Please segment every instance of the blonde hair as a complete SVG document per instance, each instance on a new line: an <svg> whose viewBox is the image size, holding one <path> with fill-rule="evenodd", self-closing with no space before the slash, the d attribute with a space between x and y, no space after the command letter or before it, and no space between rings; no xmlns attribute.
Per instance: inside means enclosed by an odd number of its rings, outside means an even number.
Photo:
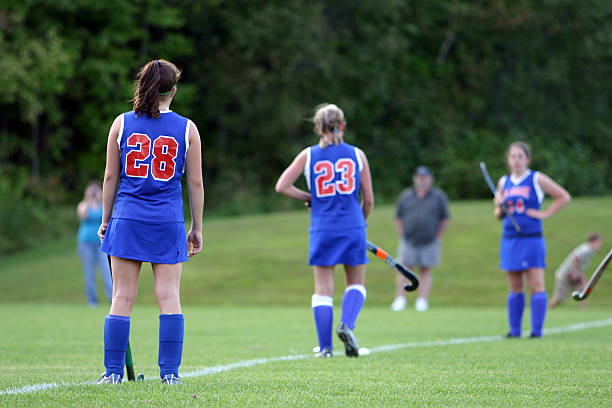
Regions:
<svg viewBox="0 0 612 408"><path fill-rule="evenodd" d="M344 114L340 108L334 104L323 104L316 107L315 114L313 118L313 121L315 125L315 131L320 137L320 145L324 150L328 145L327 140L323 137L325 133L332 132L332 138L333 144L338 144L342 143L342 128L345 123Z"/></svg>

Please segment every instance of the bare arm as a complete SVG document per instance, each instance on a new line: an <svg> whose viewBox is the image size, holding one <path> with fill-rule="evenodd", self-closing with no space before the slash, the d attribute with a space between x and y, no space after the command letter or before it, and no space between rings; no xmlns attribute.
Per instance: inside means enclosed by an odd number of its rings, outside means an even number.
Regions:
<svg viewBox="0 0 612 408"><path fill-rule="evenodd" d="M438 230L436 234L436 238L439 239L441 239L448 225L449 219L447 218L445 219L444 219L440 222Z"/></svg>
<svg viewBox="0 0 612 408"><path fill-rule="evenodd" d="M86 200L84 200L80 202L77 207L77 214L80 220L86 219L87 215L88 204Z"/></svg>
<svg viewBox="0 0 612 408"><path fill-rule="evenodd" d="M398 234L400 237L403 236L404 232L403 225L401 218L394 218L395 222L396 230Z"/></svg>
<svg viewBox="0 0 612 408"><path fill-rule="evenodd" d="M202 235L202 217L204 205L204 190L202 173L201 140L198 130L195 124L190 121L189 138L189 148L186 155L186 178L188 190L191 216L191 226L187 239L190 248L187 256L193 256L201 251L203 242Z"/></svg>
<svg viewBox="0 0 612 408"><path fill-rule="evenodd" d="M527 209L526 214L531 217L539 219L544 219L550 217L561 209L570 202L571 198L570 194L565 189L543 173L539 173L538 183L543 192L551 196L554 200L552 204L545 210Z"/></svg>
<svg viewBox="0 0 612 408"><path fill-rule="evenodd" d="M371 175L368 161L366 156L364 152L358 149L358 154L359 154L363 164L363 168L361 171L361 190L362 200L361 207L365 218L367 219L371 212L374 206L374 199L372 183Z"/></svg>
<svg viewBox="0 0 612 408"><path fill-rule="evenodd" d="M294 186L295 182L302 173L303 173L307 158L307 151L306 149L299 153L290 165L285 170L281 175L278 180L275 187L276 192L297 200L309 203L311 199L311 194Z"/></svg>
<svg viewBox="0 0 612 408"><path fill-rule="evenodd" d="M103 204L103 210L102 223L99 229L98 235L102 241L103 239L111 217L115 199L120 171L120 153L117 141L121 124L121 116L118 116L114 121L109 132L107 143L107 151L106 166L103 184L102 200Z"/></svg>

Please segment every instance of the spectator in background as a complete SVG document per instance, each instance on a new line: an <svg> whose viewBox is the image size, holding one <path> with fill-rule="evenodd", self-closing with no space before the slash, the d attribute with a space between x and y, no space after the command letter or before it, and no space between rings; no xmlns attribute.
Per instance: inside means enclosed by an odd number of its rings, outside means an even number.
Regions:
<svg viewBox="0 0 612 408"><path fill-rule="evenodd" d="M591 261L594 254L600 251L603 243L602 237L597 233L593 233L588 237L587 241L575 248L566 258L556 271L555 276L556 280L553 296L549 303L549 308L555 307L569 296L575 290L582 290L585 284L584 273ZM584 307L586 301L582 301L580 306Z"/></svg>
<svg viewBox="0 0 612 408"><path fill-rule="evenodd" d="M95 273L97 265L100 271L105 293L109 301L112 299L112 282L106 254L100 251L101 244L97 233L102 220L102 190L99 182L95 181L90 181L86 187L83 200L77 205L77 214L80 220L80 224L78 232L78 252L82 261L84 277L86 297L87 301L90 306L98 306L96 278Z"/></svg>
<svg viewBox="0 0 612 408"><path fill-rule="evenodd" d="M420 269L420 277L419 294L415 304L415 309L420 312L428 309L428 298L432 284L431 269L439 265L441 248L441 238L448 224L449 215L447 195L441 190L433 186L433 174L427 166L421 166L416 169L413 179L414 187L403 190L397 201L395 218L397 231L399 235L398 258L406 267L412 269L418 265ZM404 285L408 283L407 279L398 273L396 279L396 296L391 306L393 311L402 311L406 305L405 293L403 289Z"/></svg>

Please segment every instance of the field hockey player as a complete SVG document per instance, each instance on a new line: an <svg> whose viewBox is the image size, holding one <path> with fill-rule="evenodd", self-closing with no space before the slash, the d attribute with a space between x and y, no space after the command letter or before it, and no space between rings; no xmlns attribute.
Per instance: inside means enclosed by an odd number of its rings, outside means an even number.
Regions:
<svg viewBox="0 0 612 408"><path fill-rule="evenodd" d="M342 110L334 104L325 104L318 107L314 116L315 130L319 137L319 144L305 148L281 175L276 185L276 191L287 196L311 204L311 220L309 232L309 264L314 268L315 290L311 302L319 343L318 357L332 357L333 352L332 340L333 318L334 266L343 263L346 277L346 286L342 302L342 314L336 332L344 344L346 356L359 357L359 347L353 332L356 320L366 298L365 279L365 264L369 262L366 253L366 220L374 205L371 177L367 159L363 151L344 142L343 138L346 124ZM293 184L303 172L310 192L296 188Z"/></svg>
<svg viewBox="0 0 612 408"><path fill-rule="evenodd" d="M202 249L202 217L204 194L202 178L200 137L197 128L190 120L171 111L170 105L176 93L180 72L172 63L164 60L152 60L139 70L132 111L119 115L112 124L108 138L106 168L103 189L103 217L99 232L103 251L110 255L114 280L112 304L104 326L104 364L106 369L97 383L120 383L123 375L130 325L130 316L137 292L139 275L142 262L151 262L159 311L159 350L158 359L162 384L180 384L178 372L182 356L184 320L181 310L179 292L182 263ZM191 231L186 235L184 223L181 180L186 171L191 213Z"/></svg>
<svg viewBox="0 0 612 408"><path fill-rule="evenodd" d="M531 156L529 147L524 143L519 141L511 144L506 153L507 164L511 174L501 177L497 185L497 192L494 199L496 216L502 219L502 235L500 245L500 269L505 270L510 290L507 299L509 326L508 337L520 337L525 299L525 277L530 289L531 331L530 338L541 338L547 307L547 295L545 287L544 274L546 263L546 249L541 220L550 217L566 205L572 199L567 191L545 174L528 169ZM520 226L520 232L517 231L503 211L503 205L509 211ZM552 196L553 202L546 210L540 209L545 194Z"/></svg>

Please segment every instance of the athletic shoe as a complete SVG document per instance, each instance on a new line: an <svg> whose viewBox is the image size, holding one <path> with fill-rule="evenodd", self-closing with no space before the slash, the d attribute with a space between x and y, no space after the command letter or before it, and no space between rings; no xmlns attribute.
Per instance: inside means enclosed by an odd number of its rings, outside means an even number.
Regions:
<svg viewBox="0 0 612 408"><path fill-rule="evenodd" d="M535 339L533 338L537 339L542 338L542 335L538 335L534 333L531 333L529 337L531 339Z"/></svg>
<svg viewBox="0 0 612 408"><path fill-rule="evenodd" d="M179 378L179 377L174 376L174 374L167 374L169 375L165 375L163 379L161 381L162 384L169 385L181 385L182 383Z"/></svg>
<svg viewBox="0 0 612 408"><path fill-rule="evenodd" d="M428 309L428 303L426 299L424 298L418 297L415 303L415 309L420 312L425 311Z"/></svg>
<svg viewBox="0 0 612 408"><path fill-rule="evenodd" d="M399 296L394 299L394 300L391 305L392 312L393 311L400 311L406 308L406 301L405 297L401 297Z"/></svg>
<svg viewBox="0 0 612 408"><path fill-rule="evenodd" d="M339 337L343 342L345 346L345 352L348 357L359 357L359 347L356 339L351 329L345 323L341 322L337 329L337 333Z"/></svg>
<svg viewBox="0 0 612 408"><path fill-rule="evenodd" d="M331 349L329 348L324 348L324 349L316 353L315 357L318 358L331 358L333 355L333 353Z"/></svg>
<svg viewBox="0 0 612 408"><path fill-rule="evenodd" d="M520 335L514 335L509 332L506 334L506 338L510 338L509 339L513 338L517 338L517 339L521 337Z"/></svg>
<svg viewBox="0 0 612 408"><path fill-rule="evenodd" d="M107 373L103 372L100 377L96 382L96 384L121 384L122 380L121 376L118 374L112 374L112 373L108 376L104 375Z"/></svg>

